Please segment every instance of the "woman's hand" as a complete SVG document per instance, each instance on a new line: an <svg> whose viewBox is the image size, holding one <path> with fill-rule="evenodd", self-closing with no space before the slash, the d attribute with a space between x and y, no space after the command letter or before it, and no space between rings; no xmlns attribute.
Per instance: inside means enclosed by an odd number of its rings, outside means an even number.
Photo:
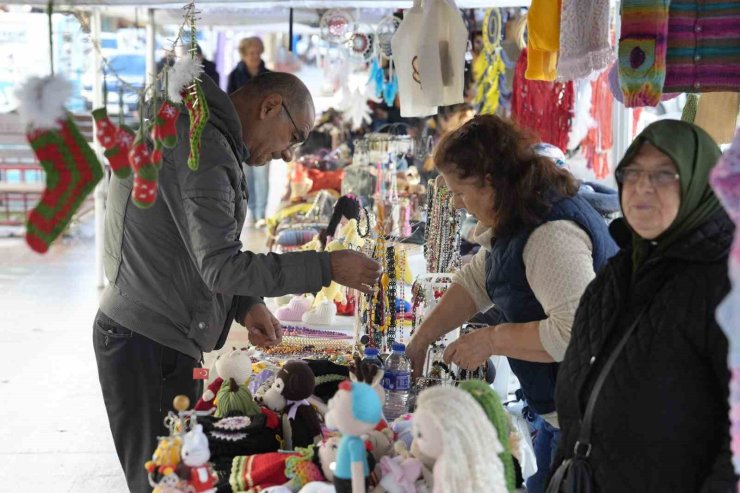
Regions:
<svg viewBox="0 0 740 493"><path fill-rule="evenodd" d="M412 378L415 380L422 376L423 369L430 344L425 341L419 334L412 337L406 348L406 356L411 360L412 366Z"/></svg>
<svg viewBox="0 0 740 493"><path fill-rule="evenodd" d="M461 337L450 345L445 351L443 356L444 362L448 364L452 363L465 370L473 370L482 366L488 358L494 354L493 336L496 328L491 326L478 329Z"/></svg>

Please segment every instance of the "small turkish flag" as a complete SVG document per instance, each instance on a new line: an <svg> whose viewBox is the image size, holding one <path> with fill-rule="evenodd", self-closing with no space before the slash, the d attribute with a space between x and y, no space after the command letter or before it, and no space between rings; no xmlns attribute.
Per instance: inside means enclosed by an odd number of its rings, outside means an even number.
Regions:
<svg viewBox="0 0 740 493"><path fill-rule="evenodd" d="M193 379L196 380L208 380L209 376L209 369L205 368L193 368Z"/></svg>

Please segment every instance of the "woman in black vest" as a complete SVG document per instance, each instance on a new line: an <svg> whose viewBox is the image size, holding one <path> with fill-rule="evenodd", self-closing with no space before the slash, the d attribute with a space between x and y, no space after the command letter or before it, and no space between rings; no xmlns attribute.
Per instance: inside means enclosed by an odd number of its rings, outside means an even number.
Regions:
<svg viewBox="0 0 740 493"><path fill-rule="evenodd" d="M562 434L555 464L573 458L586 406L599 375L612 354L617 353L596 397L589 439L578 446L580 460L585 460L591 468L595 492L643 492L658 493L735 492L737 485L731 462L728 410L728 343L714 316L717 306L729 291L728 258L734 227L708 183L709 172L720 156L720 150L708 134L696 126L681 121L663 120L650 125L637 137L616 170L624 219L613 222L611 229L622 248L587 289L576 314L571 343L560 367L556 396Z"/></svg>
<svg viewBox="0 0 740 493"><path fill-rule="evenodd" d="M495 317L489 326L464 336L447 348L444 359L467 369L477 368L492 355L506 356L519 381L538 432L534 442L539 472L527 480L528 491L538 493L543 491L559 435L554 396L557 368L570 339L570 329L577 305L586 286L616 250L604 220L578 192L578 184L570 173L560 168L550 159L537 154L532 145L538 142L511 123L495 116L478 116L441 140L434 154L435 164L455 198L455 205L478 218L477 242L483 246L474 259L455 275L453 284L414 334L407 350L418 376L430 344L480 312L485 312L495 305Z"/></svg>

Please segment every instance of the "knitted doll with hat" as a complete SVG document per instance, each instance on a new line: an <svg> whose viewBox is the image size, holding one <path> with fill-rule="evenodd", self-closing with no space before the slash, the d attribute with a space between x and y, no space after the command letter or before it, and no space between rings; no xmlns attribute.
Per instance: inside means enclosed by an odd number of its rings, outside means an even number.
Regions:
<svg viewBox="0 0 740 493"><path fill-rule="evenodd" d="M286 443L285 448L289 450L295 447L306 447L317 442L321 435L321 428L318 415L307 399L313 394L315 383L315 377L310 367L303 360L290 360L278 372L271 387L260 399L261 403L276 412L283 412L283 437Z"/></svg>
<svg viewBox="0 0 740 493"><path fill-rule="evenodd" d="M419 394L413 422L414 443L422 453L436 460L433 470L434 482L433 493L504 493L508 491L504 475L504 468L498 454L504 451L496 431L481 407L470 394L456 387L444 386L437 386L426 389Z"/></svg>
<svg viewBox="0 0 740 493"><path fill-rule="evenodd" d="M511 441L516 440L516 436L512 429L508 412L504 408L498 395L486 382L479 380L468 380L460 383L459 388L470 394L479 404L496 430L503 449L499 456L504 467L506 485L509 492L514 492L516 485L516 474L511 449Z"/></svg>
<svg viewBox="0 0 740 493"><path fill-rule="evenodd" d="M341 384L337 393L329 402L328 411L326 415L326 423L329 428L337 429L343 435L339 446L334 476L334 483L337 493L365 493L370 472L364 442L361 436L370 433L382 418L382 406L377 393L370 385L363 383L346 381Z"/></svg>

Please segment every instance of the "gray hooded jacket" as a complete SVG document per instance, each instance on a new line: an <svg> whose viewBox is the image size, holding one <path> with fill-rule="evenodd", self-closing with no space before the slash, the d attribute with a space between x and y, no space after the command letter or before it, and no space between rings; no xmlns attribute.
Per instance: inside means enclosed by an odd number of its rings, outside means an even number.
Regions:
<svg viewBox="0 0 740 493"><path fill-rule="evenodd" d="M192 172L187 165L189 150L189 118L185 110L177 121L178 145L164 154L164 160L159 176L159 197L150 209L140 209L131 202L132 178L123 180L113 177L110 184L105 225L105 272L110 283L102 293L100 310L122 326L197 359L207 352L222 346L233 319L241 323L248 310L264 296L278 296L291 293L316 292L331 282L331 268L328 254L312 252L264 255L243 251L239 240L246 214L247 193L243 165L249 153L242 141L242 129L236 110L228 96L207 77L202 81L211 116L203 130L199 169Z"/></svg>

